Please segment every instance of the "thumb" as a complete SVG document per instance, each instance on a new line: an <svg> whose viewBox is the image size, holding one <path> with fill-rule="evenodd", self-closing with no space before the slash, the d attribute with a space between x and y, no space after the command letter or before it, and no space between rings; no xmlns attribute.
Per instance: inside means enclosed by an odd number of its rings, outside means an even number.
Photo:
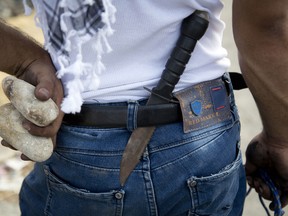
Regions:
<svg viewBox="0 0 288 216"><path fill-rule="evenodd" d="M54 83L52 80L54 80L53 77L50 77L49 79L45 77L42 77L42 80L40 77L39 82L36 87L34 93L37 99L42 100L40 101L45 101L52 97L52 96L54 89L55 84Z"/></svg>

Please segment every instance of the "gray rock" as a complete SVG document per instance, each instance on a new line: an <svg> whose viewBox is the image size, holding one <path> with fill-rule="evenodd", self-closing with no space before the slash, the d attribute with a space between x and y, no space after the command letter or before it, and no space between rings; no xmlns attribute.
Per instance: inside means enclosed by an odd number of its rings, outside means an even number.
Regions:
<svg viewBox="0 0 288 216"><path fill-rule="evenodd" d="M51 138L34 136L30 134L27 130L23 128L22 123L24 118L11 103L1 105L0 110L0 136L7 142L15 148L34 161L41 162L47 160L51 155L53 151L53 143Z"/></svg>
<svg viewBox="0 0 288 216"><path fill-rule="evenodd" d="M39 126L46 126L56 119L59 113L59 109L52 99L45 101L41 101L36 98L34 94L35 87L28 83L15 77L11 76L8 76L3 79L2 83L2 87L6 95L11 102L20 113L27 119L35 124Z"/></svg>
<svg viewBox="0 0 288 216"><path fill-rule="evenodd" d="M2 87L6 95L11 102L0 107L0 136L12 146L34 161L41 162L47 160L51 155L53 151L53 143L51 138L36 136L31 135L27 130L23 128L22 123L25 118L39 126L46 126L56 119L59 113L59 109L52 99L45 101L38 100L34 95L35 87L28 83L12 76L8 76L3 79L2 83Z"/></svg>

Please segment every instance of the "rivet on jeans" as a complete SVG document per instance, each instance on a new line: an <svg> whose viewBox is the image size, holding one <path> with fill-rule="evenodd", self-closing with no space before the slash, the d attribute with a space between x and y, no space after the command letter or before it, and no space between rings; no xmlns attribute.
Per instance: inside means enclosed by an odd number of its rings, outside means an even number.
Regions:
<svg viewBox="0 0 288 216"><path fill-rule="evenodd" d="M195 187L197 184L198 183L194 180L193 179L190 183L189 181L189 186L191 187Z"/></svg>
<svg viewBox="0 0 288 216"><path fill-rule="evenodd" d="M116 194L115 192L115 198L119 200L123 198L123 194L121 192L117 192Z"/></svg>

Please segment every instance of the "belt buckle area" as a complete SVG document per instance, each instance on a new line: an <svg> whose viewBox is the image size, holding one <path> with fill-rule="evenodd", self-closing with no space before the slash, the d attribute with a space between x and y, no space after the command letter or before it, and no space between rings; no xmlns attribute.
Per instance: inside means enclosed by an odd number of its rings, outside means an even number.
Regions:
<svg viewBox="0 0 288 216"><path fill-rule="evenodd" d="M202 129L213 126L221 122L231 119L232 117L230 110L230 102L229 97L226 86L222 79L217 79L209 81L200 83L175 93L175 97L179 100L183 119L183 129L185 133Z"/></svg>

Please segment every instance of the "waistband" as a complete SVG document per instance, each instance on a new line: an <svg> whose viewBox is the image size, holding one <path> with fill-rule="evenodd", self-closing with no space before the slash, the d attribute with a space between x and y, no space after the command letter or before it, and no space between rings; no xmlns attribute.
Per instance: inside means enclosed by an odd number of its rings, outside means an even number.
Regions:
<svg viewBox="0 0 288 216"><path fill-rule="evenodd" d="M66 114L63 119L63 124L75 126L83 126L103 128L127 128L128 130L132 130L138 127L155 126L179 122L183 122L183 117L180 106L180 103L176 101L169 103L153 105L144 105L147 100L139 101L131 101L119 103L95 104L84 104L81 109L81 113L71 114ZM195 85L189 90L191 95L199 95L197 100L201 100L208 104L221 104L221 100L227 100L232 90L228 73L225 73L223 76L217 79L204 82ZM201 94L201 89L212 89L219 86L220 82L225 90L225 97L213 97L213 94ZM189 100L194 100L191 97Z"/></svg>

